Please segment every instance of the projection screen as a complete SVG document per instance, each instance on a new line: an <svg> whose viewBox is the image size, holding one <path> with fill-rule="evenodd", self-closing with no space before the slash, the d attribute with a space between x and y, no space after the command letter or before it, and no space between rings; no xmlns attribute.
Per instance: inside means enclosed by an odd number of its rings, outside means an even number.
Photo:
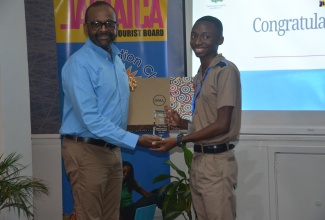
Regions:
<svg viewBox="0 0 325 220"><path fill-rule="evenodd" d="M261 0L242 1L234 0L192 0L192 26L198 18L207 15L211 15L220 19L224 27L224 43L219 48L218 52L222 54L237 65L241 73L243 108L243 116L241 134L295 134L318 135L325 134L325 6L322 1L311 1L299 0L295 1L283 0L275 0L271 1ZM199 59L192 53L192 72L187 74L195 76L200 64ZM187 39L189 43L190 28L188 28Z"/></svg>

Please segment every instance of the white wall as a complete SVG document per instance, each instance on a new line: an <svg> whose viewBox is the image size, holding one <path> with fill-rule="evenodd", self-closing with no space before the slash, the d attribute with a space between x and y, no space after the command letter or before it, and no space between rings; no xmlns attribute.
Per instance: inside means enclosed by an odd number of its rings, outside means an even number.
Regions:
<svg viewBox="0 0 325 220"><path fill-rule="evenodd" d="M235 149L235 153L239 167L237 195L237 207L238 220L301 220L296 218L278 218L279 213L283 216L297 215L301 214L302 217L305 212L319 211L310 219L317 220L323 220L325 212L321 204L325 204L325 191L318 190L325 184L325 169L318 168L325 167L325 142L325 136L277 135L241 135L240 141ZM36 204L41 209L36 219L43 219L42 216L51 216L46 219L52 220L56 220L55 216L61 214L58 204L62 204L61 191L60 143L59 136L52 135L54 137L37 136L33 136L33 156L38 155L34 163L38 165L34 171L35 175L39 175L54 187L55 194L45 202ZM299 172L298 176L291 173L286 174L292 178L292 182L286 183L277 179L276 169L278 165L275 159L276 154L300 155L299 158L308 158L311 155L324 155L324 156L314 163L307 159L309 170L303 172ZM170 158L181 170L186 170L183 155L179 148L175 148L171 151ZM295 164L297 171L306 170L304 162L301 166L297 166L297 162L288 157L287 164ZM309 198L309 200L303 203L295 204L296 200L304 201L306 198L299 195L318 195L314 198ZM298 181L300 181L300 185L306 184L306 188L293 193ZM286 210L287 208L297 207L295 213ZM278 205L281 199L288 203L279 207ZM318 167L317 172L313 172L313 167ZM161 219L158 212L155 219ZM171 175L177 175L172 169ZM189 148L192 149L191 144L187 144ZM180 217L176 220L181 220L184 218ZM286 188L291 190L281 190ZM311 182L314 184L311 188ZM321 174L319 170L323 170ZM306 177L308 173L309 178Z"/></svg>
<svg viewBox="0 0 325 220"><path fill-rule="evenodd" d="M23 155L21 163L25 165L29 165L27 169L21 174L32 176L32 163L31 140L30 106L29 91L28 68L27 53L26 34L25 17L24 0L5 1L0 1L0 89L0 153L7 155L12 152L17 152ZM19 219L14 212L8 213L1 212L0 219ZM24 220L24 217L19 218Z"/></svg>
<svg viewBox="0 0 325 220"><path fill-rule="evenodd" d="M297 178L302 184L311 182L304 175L298 176L292 176L292 182L287 184L277 181L275 167L276 166L275 155L277 153L284 154L282 153L299 154L303 158L308 158L309 155L325 155L325 136L313 136L259 135L241 135L240 141L235 149L235 153L239 167L237 195L237 210L238 220L301 220L293 218L278 218L279 212L286 212L286 205L285 203L283 207L278 207L279 198L279 193L281 193L281 198L285 198L289 201L287 207L291 207L295 201L290 198L297 198L298 193L310 195L311 194L318 194L317 200L309 202L309 208L305 205L297 208L294 213L289 211L284 215L289 216L294 214L296 216L303 215L306 210L312 211L315 207L315 203L321 204L325 204L325 192L316 189L322 188L325 182L325 171L322 173L310 171L309 175L314 177L314 187L307 185L304 191L301 190L293 195L291 191L278 191L279 188L293 188L297 182ZM171 159L181 170L186 170L182 152L178 149L173 149L171 155ZM315 220L323 220L324 215L318 214L319 215L309 218ZM321 163L325 166L325 159L320 159L315 165ZM301 167L297 166L296 169L299 170L305 166L302 162ZM298 196L299 200L303 201L306 198ZM171 175L177 175L175 172L171 171ZM321 205L318 210L324 210ZM313 163L308 165L313 168ZM290 164L290 160L285 161ZM278 186L282 183L282 187Z"/></svg>
<svg viewBox="0 0 325 220"><path fill-rule="evenodd" d="M33 171L34 177L39 178L45 181L49 186L51 191L49 196L46 196L34 201L34 205L36 209L35 220L57 220L62 219L63 210L62 191L62 177L61 154L61 140L59 134L51 134L43 135L37 134L39 135L32 135L32 144L33 166Z"/></svg>

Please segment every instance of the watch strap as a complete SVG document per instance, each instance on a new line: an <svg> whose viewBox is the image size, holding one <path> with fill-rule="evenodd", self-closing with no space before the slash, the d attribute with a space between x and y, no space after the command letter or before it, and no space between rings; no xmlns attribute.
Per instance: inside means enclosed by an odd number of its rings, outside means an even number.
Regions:
<svg viewBox="0 0 325 220"><path fill-rule="evenodd" d="M177 137L177 146L180 147L184 146L186 144L182 141L182 137L185 135L181 134L178 134Z"/></svg>

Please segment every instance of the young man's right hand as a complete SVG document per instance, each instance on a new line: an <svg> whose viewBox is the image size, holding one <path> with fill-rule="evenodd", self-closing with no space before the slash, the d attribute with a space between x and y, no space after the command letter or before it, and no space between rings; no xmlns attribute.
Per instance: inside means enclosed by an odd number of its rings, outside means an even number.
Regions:
<svg viewBox="0 0 325 220"><path fill-rule="evenodd" d="M165 122L169 125L176 127L179 127L181 120L181 118L179 114L174 110L170 107L168 106L164 106L165 112L166 113Z"/></svg>

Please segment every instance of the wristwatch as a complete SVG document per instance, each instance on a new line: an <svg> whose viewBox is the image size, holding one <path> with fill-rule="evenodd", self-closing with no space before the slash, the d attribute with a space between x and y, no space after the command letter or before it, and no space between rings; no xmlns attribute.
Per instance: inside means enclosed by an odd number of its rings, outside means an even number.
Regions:
<svg viewBox="0 0 325 220"><path fill-rule="evenodd" d="M186 143L182 141L182 137L185 135L181 134L178 134L177 137L177 146L180 147L185 146Z"/></svg>

